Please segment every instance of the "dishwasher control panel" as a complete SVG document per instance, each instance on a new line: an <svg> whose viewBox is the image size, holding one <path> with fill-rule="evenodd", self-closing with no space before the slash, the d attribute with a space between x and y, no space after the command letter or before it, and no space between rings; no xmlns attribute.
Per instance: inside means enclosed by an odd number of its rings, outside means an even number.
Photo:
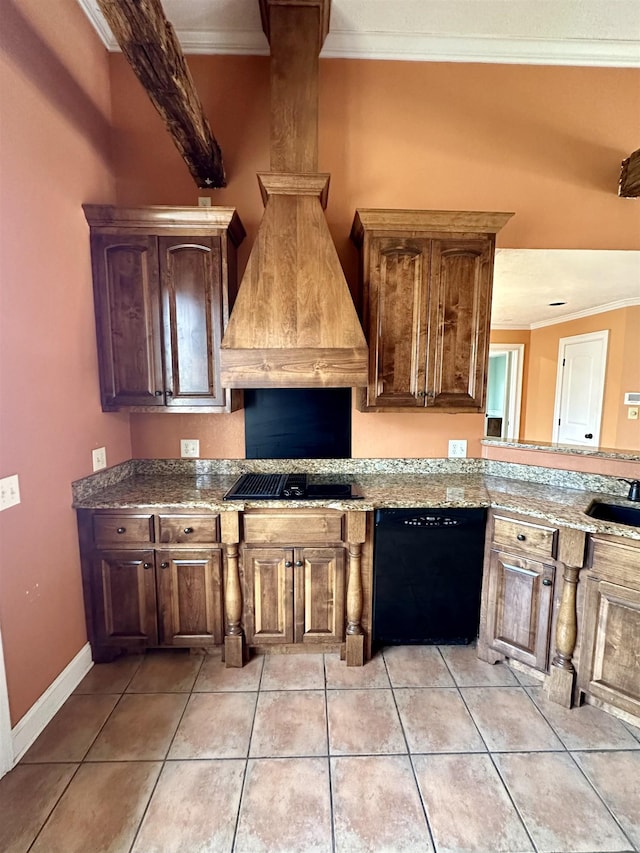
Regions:
<svg viewBox="0 0 640 853"><path fill-rule="evenodd" d="M420 527L437 527L456 526L460 524L460 520L446 516L422 515L420 516L414 516L403 520L403 524L406 525Z"/></svg>

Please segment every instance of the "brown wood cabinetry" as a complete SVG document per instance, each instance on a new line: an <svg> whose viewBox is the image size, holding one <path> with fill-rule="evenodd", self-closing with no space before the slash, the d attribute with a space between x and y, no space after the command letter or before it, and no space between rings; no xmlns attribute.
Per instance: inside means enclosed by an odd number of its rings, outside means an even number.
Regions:
<svg viewBox="0 0 640 853"><path fill-rule="evenodd" d="M342 544L344 517L342 513L301 511L277 513L246 513L244 517L244 544L242 551L245 608L245 630L249 645L263 645L302 643L340 643L344 640L345 622L345 550Z"/></svg>
<svg viewBox="0 0 640 853"><path fill-rule="evenodd" d="M581 650L578 677L579 690L635 716L640 715L640 543L607 536L592 536L589 547L590 569L587 573Z"/></svg>
<svg viewBox="0 0 640 853"><path fill-rule="evenodd" d="M358 210L352 228L352 239L359 246L364 321L369 347L369 368L368 387L360 392L359 409L366 411L453 411L480 412L484 410L485 400L495 235L513 214L398 210Z"/></svg>
<svg viewBox="0 0 640 853"><path fill-rule="evenodd" d="M555 560L558 529L492 513L490 517L483 584L479 646L479 656L494 662L504 656L516 660L543 671L548 670L556 568Z"/></svg>
<svg viewBox="0 0 640 853"><path fill-rule="evenodd" d="M219 537L217 515L144 515L136 513L79 510L78 515L87 624L94 660L107 660L124 649L164 646L185 646L198 647L223 643L222 551L216 544Z"/></svg>
<svg viewBox="0 0 640 853"><path fill-rule="evenodd" d="M85 214L91 228L91 245L102 407L106 411L151 407L151 411L231 411L239 401L220 385L219 346L236 293L236 249L245 232L233 208L145 208L137 209L84 205Z"/></svg>

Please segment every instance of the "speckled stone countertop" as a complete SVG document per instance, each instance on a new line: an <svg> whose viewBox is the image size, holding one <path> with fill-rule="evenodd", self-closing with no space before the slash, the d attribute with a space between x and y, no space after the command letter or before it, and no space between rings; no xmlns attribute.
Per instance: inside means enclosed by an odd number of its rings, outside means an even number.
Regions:
<svg viewBox="0 0 640 853"><path fill-rule="evenodd" d="M640 461L640 453L636 450L627 450L602 447L593 447L544 442L530 442L522 440L511 440L487 437L481 440L482 445L502 448L534 450L570 455L587 456L616 460Z"/></svg>
<svg viewBox="0 0 640 853"><path fill-rule="evenodd" d="M589 517L585 512L595 499L638 507L625 500L625 488L613 477L595 476L560 471L474 459L454 460L424 460L224 460L133 460L73 483L73 504L76 508L97 509L140 509L152 512L161 507L176 511L191 509L223 512L259 508L308 508L320 506L345 511L350 510L369 511L380 508L413 508L491 507L541 519L547 522L590 532L600 532L640 540L640 528L606 522ZM223 496L240 474L248 470L263 471L307 471L311 482L350 482L362 499L338 500L223 501Z"/></svg>

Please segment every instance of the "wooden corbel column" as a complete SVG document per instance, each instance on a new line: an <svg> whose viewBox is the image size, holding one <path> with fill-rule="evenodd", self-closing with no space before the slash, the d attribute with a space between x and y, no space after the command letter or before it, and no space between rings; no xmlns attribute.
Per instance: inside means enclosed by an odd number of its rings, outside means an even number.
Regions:
<svg viewBox="0 0 640 853"><path fill-rule="evenodd" d="M242 627L242 595L239 571L239 513L235 511L221 512L221 540L224 546L225 555L224 588L225 621L224 657L226 667L242 667L246 659L246 647L244 633Z"/></svg>
<svg viewBox="0 0 640 853"><path fill-rule="evenodd" d="M361 623L363 607L362 566L362 545L365 541L366 535L366 512L352 511L347 514L348 568L346 603L347 614L346 645L345 655L347 666L362 666L364 662L364 647L365 635Z"/></svg>
<svg viewBox="0 0 640 853"><path fill-rule="evenodd" d="M577 611L576 604L578 576L584 562L585 546L585 531L569 529L563 529L560 534L558 558L559 562L564 565L562 594L556 624L555 644L556 652L551 664L549 676L545 681L544 690L549 699L568 708L572 707L575 678L576 673L572 660L577 638Z"/></svg>

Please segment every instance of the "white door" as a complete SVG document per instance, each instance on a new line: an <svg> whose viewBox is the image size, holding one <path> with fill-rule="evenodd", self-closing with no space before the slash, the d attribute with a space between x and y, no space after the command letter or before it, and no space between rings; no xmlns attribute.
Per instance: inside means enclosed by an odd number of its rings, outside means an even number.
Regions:
<svg viewBox="0 0 640 853"><path fill-rule="evenodd" d="M0 778L13 767L13 745L11 733L7 686L6 681L4 662L1 632L0 635Z"/></svg>
<svg viewBox="0 0 640 853"><path fill-rule="evenodd" d="M608 338L608 330L560 339L559 346L553 438L554 442L597 447L600 441L600 435Z"/></svg>

